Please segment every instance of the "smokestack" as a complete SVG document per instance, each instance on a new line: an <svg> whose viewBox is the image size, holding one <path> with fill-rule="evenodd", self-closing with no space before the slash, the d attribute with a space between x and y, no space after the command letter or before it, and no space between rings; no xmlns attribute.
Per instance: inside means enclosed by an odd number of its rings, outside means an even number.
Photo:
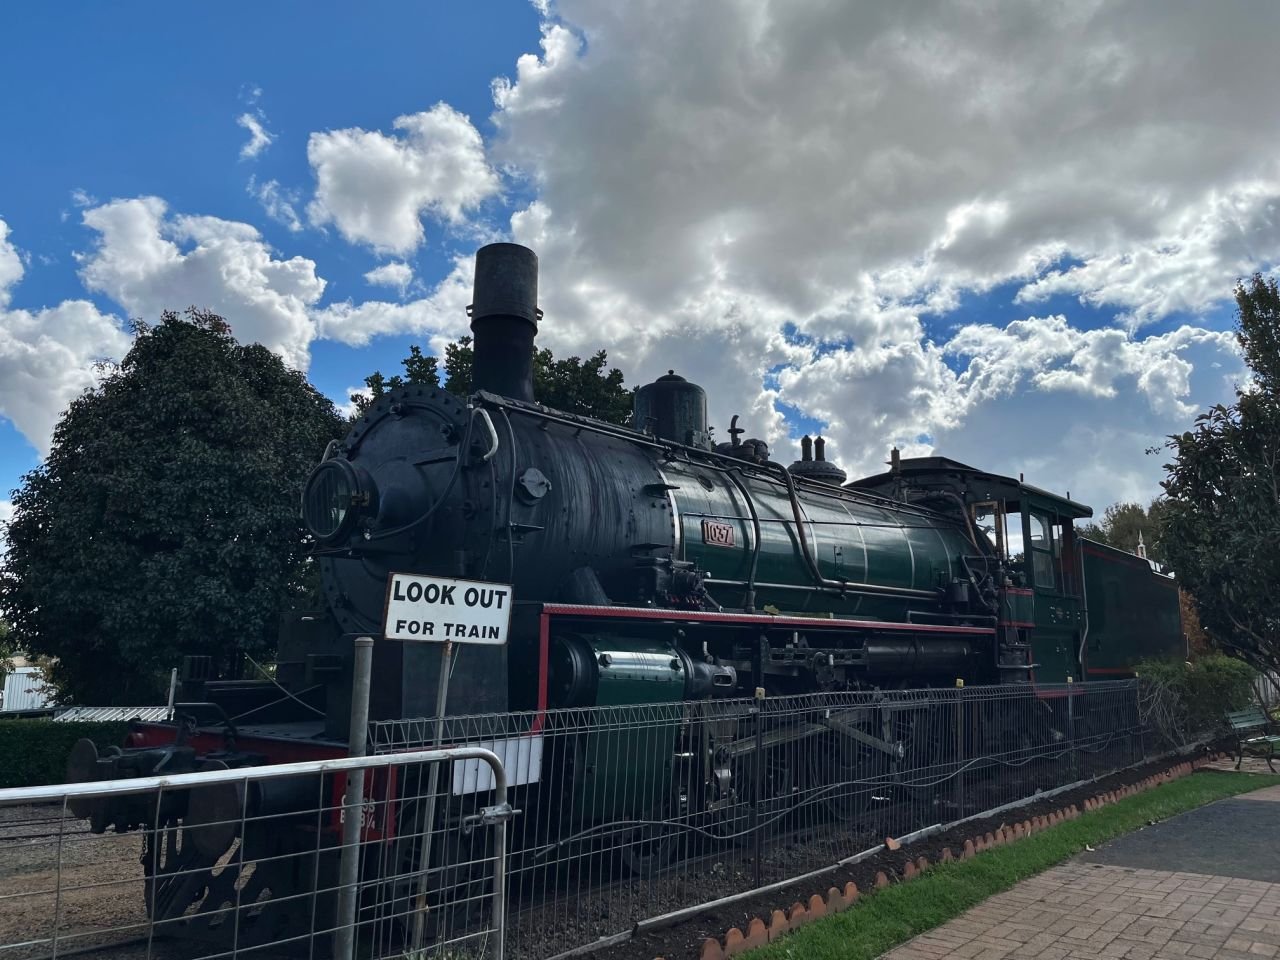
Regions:
<svg viewBox="0 0 1280 960"><path fill-rule="evenodd" d="M802 462L810 462L813 460L812 445L812 440L807 434L801 437Z"/></svg>
<svg viewBox="0 0 1280 960"><path fill-rule="evenodd" d="M511 243L493 243L480 248L476 255L473 302L468 308L473 336L473 389L489 391L509 398L530 402L534 401L532 380L534 341L541 312L537 307L538 261L535 253L527 247Z"/></svg>
<svg viewBox="0 0 1280 960"><path fill-rule="evenodd" d="M817 462L825 462L825 448L826 442L823 437L818 437L815 442L815 458Z"/></svg>

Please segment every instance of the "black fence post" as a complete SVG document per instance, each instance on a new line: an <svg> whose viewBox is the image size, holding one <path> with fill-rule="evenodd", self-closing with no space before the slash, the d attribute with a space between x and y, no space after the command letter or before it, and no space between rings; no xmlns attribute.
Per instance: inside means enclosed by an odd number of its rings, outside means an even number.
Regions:
<svg viewBox="0 0 1280 960"><path fill-rule="evenodd" d="M1076 711L1075 702L1077 689L1074 685L1072 676L1067 676L1068 738L1069 737L1071 781L1079 780L1077 743L1076 736Z"/></svg>
<svg viewBox="0 0 1280 960"><path fill-rule="evenodd" d="M760 825L760 805L763 797L765 760L764 751L764 725L763 721L764 687L757 687L755 693L755 703L751 709L754 716L754 726L755 752L753 802L751 808L751 826L753 841L753 878L755 887L763 887L762 872L762 862L763 840Z"/></svg>
<svg viewBox="0 0 1280 960"><path fill-rule="evenodd" d="M764 669L768 651L768 635L762 635L758 638L755 669L757 681L751 711L754 716L754 781L753 796L750 814L753 855L753 878L755 887L762 887L762 862L763 840L760 825L760 805L763 798L765 776L764 733L763 709L765 704Z"/></svg>
<svg viewBox="0 0 1280 960"><path fill-rule="evenodd" d="M964 769L965 759L965 743L964 680L957 677L955 684L955 771L955 801L958 820L965 815Z"/></svg>
<svg viewBox="0 0 1280 960"><path fill-rule="evenodd" d="M1140 687L1141 683L1139 675L1135 673L1132 683L1134 692L1133 705L1134 714L1129 737L1130 742L1131 762L1135 764L1146 760L1145 737L1146 730L1142 718Z"/></svg>

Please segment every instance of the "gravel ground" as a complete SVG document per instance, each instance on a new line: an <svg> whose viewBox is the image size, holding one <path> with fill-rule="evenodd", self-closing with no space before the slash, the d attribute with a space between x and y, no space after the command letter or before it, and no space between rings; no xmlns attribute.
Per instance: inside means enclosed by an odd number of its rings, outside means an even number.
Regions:
<svg viewBox="0 0 1280 960"><path fill-rule="evenodd" d="M102 935L117 928L135 926L133 932L117 934L115 938L133 937L144 931L146 921L142 897L141 834L90 834L85 821L73 818L61 819L61 804L0 808L0 944L19 944L53 937L56 922L61 950L113 939ZM4 950L5 960L48 955L52 950L51 943ZM62 865L59 890L58 864Z"/></svg>
<svg viewBox="0 0 1280 960"><path fill-rule="evenodd" d="M509 917L507 937L508 953L514 960L538 960L630 929L637 921L757 887L752 848L748 842L721 846L676 868L647 879L626 878L621 868L602 878L598 858L581 861L596 865L595 874L578 876L564 870L553 876L539 877L512 892L513 913ZM943 797L934 793L926 800L897 799L862 815L854 826L810 807L807 824L798 827L794 817L780 821L762 855L759 885L766 885L828 866L843 857L878 845L886 835L900 836L907 829L956 819L963 814L954 806L954 793ZM964 813L976 813L1059 783L1063 772L1053 764L1044 764L1035 769L1023 768L995 782L975 777L968 785ZM519 865L512 863L513 878L519 875Z"/></svg>
<svg viewBox="0 0 1280 960"><path fill-rule="evenodd" d="M697 958L704 938L722 936L731 926L744 928L752 917L768 917L772 909L784 909L793 902L806 900L813 893L821 893L830 886L842 887L846 881L853 881L863 890L872 888L876 871L884 871L891 877L898 875L906 858L924 856L937 863L944 846L959 852L965 838L1073 804L1081 805L1086 797L1134 783L1151 774L1168 768L1174 761L1159 759L1103 778L1086 786L1058 794L1047 800L1034 800L1014 810L966 823L962 826L911 844L898 853L882 853L858 864L834 870L823 876L770 893L751 896L735 903L700 913L682 922L644 933L629 941L590 953L590 960L651 960L656 957L680 960ZM709 899L705 890L685 901L684 906Z"/></svg>

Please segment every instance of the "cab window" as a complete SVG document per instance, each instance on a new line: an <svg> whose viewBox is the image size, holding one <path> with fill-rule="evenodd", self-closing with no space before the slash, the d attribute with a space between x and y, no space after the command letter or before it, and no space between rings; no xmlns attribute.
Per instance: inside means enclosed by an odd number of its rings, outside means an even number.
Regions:
<svg viewBox="0 0 1280 960"><path fill-rule="evenodd" d="M1057 568L1056 557L1060 550L1060 542L1056 536L1054 527L1047 518L1040 514L1032 513L1029 517L1029 550L1035 586L1045 589L1058 589L1056 572Z"/></svg>
<svg viewBox="0 0 1280 960"><path fill-rule="evenodd" d="M1004 556L1005 538L1005 532L1003 528L1004 519L999 509L999 505L994 502L977 503L972 507L973 524L975 529L980 535L984 536L998 555Z"/></svg>

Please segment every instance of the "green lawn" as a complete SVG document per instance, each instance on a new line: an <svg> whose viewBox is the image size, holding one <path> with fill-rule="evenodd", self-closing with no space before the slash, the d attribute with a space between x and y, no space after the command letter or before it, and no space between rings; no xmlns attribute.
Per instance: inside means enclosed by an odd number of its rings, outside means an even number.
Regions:
<svg viewBox="0 0 1280 960"><path fill-rule="evenodd" d="M871 960L887 950L953 918L987 898L1086 849L1155 821L1167 818L1221 798L1232 796L1276 783L1276 777L1237 773L1199 772L1090 813L1011 844L988 851L968 860L938 865L919 878L866 895L847 911L813 923L770 945L746 954L753 960L825 960Z"/></svg>

